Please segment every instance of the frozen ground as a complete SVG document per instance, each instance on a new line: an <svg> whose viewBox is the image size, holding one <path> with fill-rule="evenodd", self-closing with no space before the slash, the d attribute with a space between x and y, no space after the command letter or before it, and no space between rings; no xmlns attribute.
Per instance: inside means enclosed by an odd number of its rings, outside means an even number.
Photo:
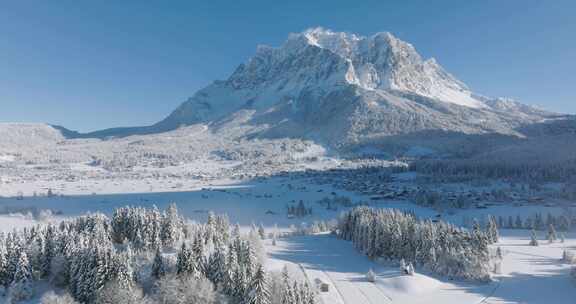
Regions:
<svg viewBox="0 0 576 304"><path fill-rule="evenodd" d="M267 245L270 258L269 267L273 269L286 262L297 265L291 269L301 269L312 284L318 279L330 285L329 292L320 293L323 303L369 304L384 303L440 303L444 304L489 303L573 304L576 299L576 287L569 277L569 266L562 263L560 259L564 247L576 249L575 235L564 244L556 243L550 245L542 241L539 247L528 246L529 239L527 231L503 231L503 237L497 245L502 248L504 256L502 274L494 276L494 282L482 284L449 281L419 273L412 277L401 275L397 267L378 264L357 252L350 243L339 240L328 234L287 238L279 240L276 246ZM364 276L369 269L373 269L377 275L376 283L369 283Z"/></svg>
<svg viewBox="0 0 576 304"><path fill-rule="evenodd" d="M267 227L272 227L276 224L283 229L306 222L310 223L314 220L328 220L336 218L341 211L329 211L316 204L319 199L336 194L348 196L358 200L362 197L349 192L333 189L329 187L296 182L292 180L281 178L275 178L270 180L227 184L221 182L219 186L210 184L203 187L197 186L195 191L93 195L77 195L46 197L0 198L0 210L25 209L35 208L40 209L50 209L55 212L61 212L64 217L76 216L89 212L101 212L109 214L116 208L128 205L150 206L155 205L161 209L166 208L171 202L176 202L181 213L190 219L204 220L209 211L228 214L231 222L247 226L252 223L261 224ZM313 207L314 213L312 217L288 219L285 207L289 204L294 204L301 199L307 207ZM12 230L11 225L0 225L0 230ZM18 218L17 216L5 216L3 218ZM22 221L26 221L25 217L20 217Z"/></svg>
<svg viewBox="0 0 576 304"><path fill-rule="evenodd" d="M560 262L563 247L576 251L576 233L569 234L565 244L555 243L550 245L544 240L544 232L540 232L541 247L528 246L528 230L503 230L500 245L504 252L503 273L494 277L494 282L483 284L449 281L422 271L413 277L399 275L398 266L378 264L357 252L349 242L339 240L328 234L280 238L274 247L266 240L269 257L267 267L271 270L278 270L286 264L291 265L290 269L314 284L318 278L330 285L330 292L320 294L324 304L431 303L438 304L475 303L539 303L575 304L576 286L569 276L569 266ZM164 209L170 202L176 202L181 213L190 219L204 220L208 211L228 214L232 222L247 227L253 223L261 223L268 229L277 224L280 230L288 230L291 225L298 226L303 222L309 223L321 219L328 220L336 218L343 209L333 211L322 208L316 201L327 196L342 195L351 197L354 202L365 201L376 207L401 209L414 211L417 216L434 218L439 214L434 210L403 201L372 201L366 196L332 188L327 185L317 185L301 180L278 177L259 181L228 183L197 184L194 191L95 195L74 195L47 197L0 198L0 210L50 209L61 213L51 220L97 211L110 214L114 208L127 205L156 206ZM459 225L464 217L483 218L487 215L530 215L537 212L558 214L563 210L556 207L530 206L516 207L503 204L483 209L469 209L442 215L443 219ZM0 218L0 231L7 231L37 223L31 217L17 214L2 214ZM313 215L305 218L287 218L285 206L300 201L313 208ZM364 275L371 268L377 273L376 283L367 282Z"/></svg>

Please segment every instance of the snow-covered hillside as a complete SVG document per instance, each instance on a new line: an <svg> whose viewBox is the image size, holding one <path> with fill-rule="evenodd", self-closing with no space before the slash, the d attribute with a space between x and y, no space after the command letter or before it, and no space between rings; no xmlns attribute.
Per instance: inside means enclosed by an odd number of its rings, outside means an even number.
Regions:
<svg viewBox="0 0 576 304"><path fill-rule="evenodd" d="M12 147L14 148L19 147L23 147L37 144L58 142L66 139L60 131L50 125L38 123L0 123L0 140L4 148Z"/></svg>
<svg viewBox="0 0 576 304"><path fill-rule="evenodd" d="M486 97L472 92L467 86L445 70L433 59L423 59L412 45L399 39L388 33L378 33L368 37L318 28L313 28L300 33L291 34L280 47L258 46L255 55L235 70L228 79L215 82L197 92L163 120L151 126L109 129L75 136L100 138L164 132L190 125L202 123L215 132L227 132L234 127L237 136L244 138L298 138L312 140L322 145L339 150L371 145L387 152L400 148L408 150L422 140L424 148L449 150L453 146L469 145L472 135L479 137L494 136L525 137L519 128L559 116L507 99Z"/></svg>
<svg viewBox="0 0 576 304"><path fill-rule="evenodd" d="M245 145L260 145L255 139L281 144L287 140L310 141L328 151L352 153L359 151L371 151L375 154L392 156L414 156L413 151L427 151L426 156L456 156L490 155L511 150L530 151L522 154L533 154L534 145L525 143L522 139L529 138L540 143L544 151L557 143L544 135L550 121L566 121L569 126L574 120L525 105L509 99L488 97L473 93L467 86L446 71L433 59L423 59L412 45L399 39L388 33L379 33L366 37L350 33L336 32L320 28L315 28L291 35L280 47L259 46L254 56L236 69L228 79L215 82L197 92L166 118L153 126L109 129L86 134L79 134L62 128L41 124L0 124L0 157L5 160L27 149L37 150L44 156L59 149L59 162L87 162L113 150L118 158L122 154L130 154L135 146L146 147L147 152L159 151L156 142L172 140L173 136L191 138L197 143L191 150L203 149L218 143L221 151L231 147L237 148L239 140ZM562 136L572 138L574 134L564 127ZM138 145L122 145L133 139L138 140ZM204 132L195 132L200 127Z"/></svg>

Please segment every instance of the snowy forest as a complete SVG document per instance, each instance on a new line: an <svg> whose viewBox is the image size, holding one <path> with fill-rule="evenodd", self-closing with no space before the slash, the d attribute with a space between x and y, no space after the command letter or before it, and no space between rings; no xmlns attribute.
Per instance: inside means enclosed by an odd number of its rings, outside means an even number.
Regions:
<svg viewBox="0 0 576 304"><path fill-rule="evenodd" d="M442 179L446 181L452 180L460 182L472 179L482 178L489 179L501 179L536 182L553 181L565 182L571 180L576 174L576 161L572 160L555 163L545 162L520 163L497 161L491 159L469 160L471 159L429 160L418 160L410 163L409 170L431 175L435 176L436 179Z"/></svg>
<svg viewBox="0 0 576 304"><path fill-rule="evenodd" d="M315 304L315 294L308 285L291 279L286 269L281 274L266 273L263 267L264 252L261 242L265 232L254 227L248 234L242 234L238 226L230 226L227 216L210 214L206 223L194 223L186 221L179 215L177 206L173 204L163 212L156 208L128 207L116 209L111 219L102 214L92 214L61 222L58 226L50 224L12 232L0 236L0 285L8 303L17 303L33 296L41 286L48 286L49 291L42 297L42 303L233 303L259 304L272 303L282 304L295 303Z"/></svg>
<svg viewBox="0 0 576 304"><path fill-rule="evenodd" d="M366 207L357 207L342 216L338 224L338 236L345 240L352 241L357 249L372 258L381 258L392 261L405 261L433 272L455 278L473 280L488 280L490 276L490 256L489 245L498 241L498 231L496 222L492 217L484 232L477 222L471 232L444 222L418 221L414 215L391 209L377 209Z"/></svg>

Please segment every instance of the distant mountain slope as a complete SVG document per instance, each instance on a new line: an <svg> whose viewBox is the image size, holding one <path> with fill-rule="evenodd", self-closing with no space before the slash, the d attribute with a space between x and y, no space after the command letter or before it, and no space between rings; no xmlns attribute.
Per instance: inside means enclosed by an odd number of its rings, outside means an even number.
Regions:
<svg viewBox="0 0 576 304"><path fill-rule="evenodd" d="M233 120L236 112L244 112L242 124L261 127L245 136L252 137L299 137L311 139L336 147L355 145L383 140L389 137L438 131L461 134L484 134L493 133L514 136L523 136L516 130L521 126L541 121L557 115L509 100L488 98L471 92L465 85L447 72L433 59L423 60L412 45L398 39L389 33L380 33L367 37L316 28L297 34L291 34L286 42L278 48L259 46L255 55L245 64L240 65L227 81L218 81L199 91L165 119L147 130L164 131L195 123L211 123Z"/></svg>
<svg viewBox="0 0 576 304"><path fill-rule="evenodd" d="M479 150L488 143L501 143L513 138L520 139L528 135L529 126L562 116L506 99L486 97L472 92L466 85L447 72L433 59L424 60L411 44L400 40L389 33L378 33L368 37L316 28L292 35L279 47L259 46L254 56L237 68L227 80L217 81L200 90L161 121L151 126L109 129L83 134L67 131L63 133L69 137L92 137L105 138L166 132L188 125L205 124L209 131L230 138L231 134L239 138L289 138L310 139L329 147L348 151L367 146L385 150L408 150L417 145L437 150L460 151Z"/></svg>
<svg viewBox="0 0 576 304"><path fill-rule="evenodd" d="M0 123L0 141L2 145L14 147L39 144L44 143L52 143L64 140L67 138L63 135L62 131L50 125L41 123Z"/></svg>

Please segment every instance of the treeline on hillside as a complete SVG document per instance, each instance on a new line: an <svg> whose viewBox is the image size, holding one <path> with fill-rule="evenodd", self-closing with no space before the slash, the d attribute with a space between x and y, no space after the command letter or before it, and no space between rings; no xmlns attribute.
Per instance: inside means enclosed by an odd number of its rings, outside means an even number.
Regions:
<svg viewBox="0 0 576 304"><path fill-rule="evenodd" d="M393 261L404 261L412 263L433 272L453 278L476 280L487 280L490 276L490 254L488 245L498 240L498 232L495 220L491 218L487 227L487 232L481 230L479 223L475 224L471 232L444 222L419 221L411 214L391 209L378 209L366 207L358 207L346 213L340 218L338 226L338 235L341 239L352 241L357 249L372 258L382 258Z"/></svg>
<svg viewBox="0 0 576 304"><path fill-rule="evenodd" d="M227 217L210 214L206 223L186 223L173 204L167 209L162 212L156 208L125 207L116 210L111 218L101 214L93 214L62 222L58 225L44 225L0 235L0 286L5 287L7 302L14 303L31 298L37 282L43 281L60 291L66 291L65 295L48 294L43 298L44 303L238 303L262 304L315 303L314 293L308 285L293 282L286 273L283 277L267 274L262 267L263 249L261 242L261 234L254 229L247 235L241 235L238 226L231 228Z"/></svg>
<svg viewBox="0 0 576 304"><path fill-rule="evenodd" d="M409 170L431 175L436 179L449 181L454 180L461 181L480 178L507 179L531 182L553 181L560 182L564 182L569 180L576 175L576 159L559 163L515 163L490 160L456 159L444 160L434 159L436 160L418 160L410 163Z"/></svg>
<svg viewBox="0 0 576 304"><path fill-rule="evenodd" d="M545 216L541 213L536 213L523 217L517 214L514 218L511 214L510 216L498 215L497 220L498 228L505 229L532 229L541 231L549 229L549 227L553 227L559 231L566 232L576 228L576 215L568 209L564 213L557 215L553 215L549 213ZM468 218L464 218L462 223L466 226L470 226L472 223Z"/></svg>

